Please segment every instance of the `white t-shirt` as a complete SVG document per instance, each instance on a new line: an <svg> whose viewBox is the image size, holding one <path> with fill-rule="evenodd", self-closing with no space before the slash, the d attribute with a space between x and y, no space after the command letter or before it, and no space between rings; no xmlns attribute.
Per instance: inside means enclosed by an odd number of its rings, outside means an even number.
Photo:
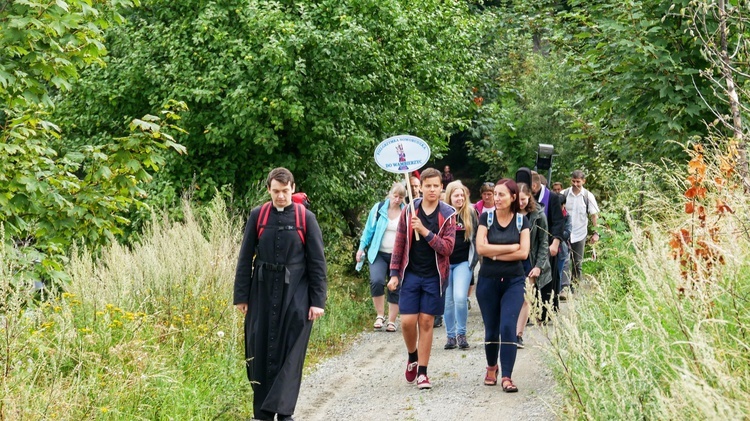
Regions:
<svg viewBox="0 0 750 421"><path fill-rule="evenodd" d="M587 230L589 219L589 215L598 214L599 209L594 195L584 188L577 195L573 193L573 189L569 188L567 194L565 206L570 218L572 229L570 239L571 243L579 242L585 239L587 235ZM586 212L586 204L583 196L587 194L588 202L588 215Z"/></svg>
<svg viewBox="0 0 750 421"><path fill-rule="evenodd" d="M385 231L381 240L379 251L386 253L392 254L395 243L396 235L399 219L398 215L396 218L391 219L389 218L387 227Z"/></svg>

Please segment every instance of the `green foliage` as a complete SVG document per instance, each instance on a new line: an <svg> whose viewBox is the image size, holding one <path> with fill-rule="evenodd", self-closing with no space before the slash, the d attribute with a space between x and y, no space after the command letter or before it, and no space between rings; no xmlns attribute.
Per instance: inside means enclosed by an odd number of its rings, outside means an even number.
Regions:
<svg viewBox="0 0 750 421"><path fill-rule="evenodd" d="M72 281L64 285L60 294L44 302L34 301L29 288L18 288L9 281L19 271L5 249L0 249L0 302L4 311L0 326L0 386L4 393L0 416L4 419L101 419L122 420L145 419L247 419L252 414L252 392L245 370L243 317L232 307L227 292L231 291L242 232L242 220L231 217L220 197L204 209L204 218L197 218L188 204L182 208L183 222L175 223L166 218L155 218L140 238L128 247L115 244L105 248L98 259L84 250L74 251L68 268ZM346 345L351 334L359 330L370 301L366 282L341 276L341 268L334 263L329 270L329 298L325 317L315 322L308 354L308 365Z"/></svg>
<svg viewBox="0 0 750 421"><path fill-rule="evenodd" d="M81 68L92 63L104 64L103 31L113 23L123 22L119 10L138 3L137 1L113 0L92 4L88 1L71 0L52 2L21 1L0 3L0 168L0 222L4 227L6 240L19 249L13 255L19 265L18 270L31 272L35 278L57 283L65 278L63 269L70 246L77 243L95 248L112 241L129 221L126 216L132 207L142 206L145 193L142 186L151 180L153 174L165 165L164 151L170 149L185 153L185 149L171 135L183 131L177 127L178 113L187 110L184 103L166 101L161 117L150 115L132 121L121 137L91 145L88 141L72 148L64 137L68 134L60 129L51 116L56 93L70 89L78 77Z"/></svg>
<svg viewBox="0 0 750 421"><path fill-rule="evenodd" d="M91 1L75 0L48 2L32 0L18 1L5 1L0 4L0 103L5 107L16 110L41 105L52 108L51 93L57 90L68 90L77 78L79 69L92 63L101 63L106 50L102 42L103 32L113 22L122 22L122 16L118 13L118 9L138 4L138 0L110 0L98 2L94 6Z"/></svg>
<svg viewBox="0 0 750 421"><path fill-rule="evenodd" d="M619 217L598 246L598 259L585 267L594 274L579 290L566 315L557 324L552 340L556 374L568 397L563 410L570 419L743 419L750 415L750 353L747 346L750 308L746 299L750 290L746 281L749 271L747 255L750 250L750 238L747 234L748 199L737 179L726 179L718 189L714 180L731 173L724 165L726 157L706 147L706 165L691 164L691 176L706 170L708 193L699 202L708 206L703 217L697 217L673 202L685 200L685 195L675 193L684 189L684 171L665 166L657 172L675 186L664 190L647 188L640 205L643 217L640 223L627 219L630 230L621 233ZM638 183L622 184L619 192L629 201L640 193L637 186L650 186L650 175ZM684 228L691 238L675 241L674 228ZM726 203L734 212L729 214L722 208L713 209L713 203ZM684 261L700 262L698 267L685 266ZM699 254L703 250L716 250L715 254ZM703 230L712 233L702 237ZM684 260L681 253L690 253Z"/></svg>
<svg viewBox="0 0 750 421"><path fill-rule="evenodd" d="M128 221L124 216L132 206L142 205L141 198L145 193L141 185L151 180L151 173L158 170L164 162L162 150L171 149L184 153L184 147L176 143L170 132L181 131L174 123L179 117L175 111L184 111L184 104L174 103L169 106L175 110L163 110L164 119L151 115L133 121L130 126L132 134L107 145L83 146L77 150L69 150L61 156L53 147L60 136L59 128L47 120L44 112L11 114L5 130L0 133L0 146L5 152L0 157L0 220L4 224L7 238L15 241L18 246L31 247L40 253L41 267L40 276L52 277L53 282L61 278L63 266L69 247L74 244L96 247L111 242L115 236L123 233L123 227Z"/></svg>
<svg viewBox="0 0 750 421"><path fill-rule="evenodd" d="M710 83L699 76L700 72L708 66L701 53L700 41L691 34L688 19L679 11L690 3L649 1L604 2L573 1L569 12L558 14L561 30L551 41L563 51L570 52L569 59L580 76L576 97L571 100L585 104L580 110L582 119L569 138L586 146L586 151L592 155L621 162L658 162L663 156L683 158L682 147L690 136L706 133L705 122L715 118L708 107L718 103L711 95Z"/></svg>
<svg viewBox="0 0 750 421"><path fill-rule="evenodd" d="M692 14L702 10L699 2L667 2L647 1L608 2L579 0L568 2L507 2L485 8L498 14L497 30L489 32L483 45L484 54L492 53L495 58L477 94L485 101L474 116L472 152L491 167L492 176L513 174L518 166L532 166L537 143L552 143L555 147L554 173L566 176L573 169L582 168L597 176L611 165L660 163L662 159L684 159L683 147L692 136L708 134L707 124L715 120L714 112L727 113L722 97L726 85L716 73L716 57L706 57L718 41L710 38L717 28L716 13ZM740 40L747 37L747 25L737 15L730 23L729 43L738 69L747 61ZM589 182L595 189L604 187L595 177ZM738 3L730 12L743 9ZM503 152L499 159L494 150ZM745 80L739 71L736 77Z"/></svg>
<svg viewBox="0 0 750 421"><path fill-rule="evenodd" d="M483 105L478 107L470 131L474 140L469 143L470 153L491 167L484 178L495 180L503 176L513 176L519 167L534 167L538 143L554 144L556 154L563 156L569 151L577 150L576 145L567 140L571 131L572 119L569 114L569 77L565 63L548 56L510 54L509 59L517 60L514 65L504 69L500 77L504 80L494 93L490 92ZM566 160L555 157L553 163L555 173L560 174L562 168L569 172Z"/></svg>
<svg viewBox="0 0 750 421"><path fill-rule="evenodd" d="M191 154L168 164L169 182L184 189L194 180L196 199L202 200L224 186L233 185L239 199L274 166L286 166L296 175L298 187L308 193L323 224L341 233L343 212L368 204L385 189L390 176L375 168L371 155L376 144L392 134L411 133L426 139L437 157L445 150L449 132L467 124L466 111L471 104L468 92L482 64L477 42L483 21L462 2L424 2L359 0L310 2L219 1L148 1L128 15L128 24L108 31L106 68L90 68L59 111L65 127L75 131L78 143L120 135L116 122L123 113L129 119L169 98L183 100L191 107L182 126L191 134L182 140Z"/></svg>

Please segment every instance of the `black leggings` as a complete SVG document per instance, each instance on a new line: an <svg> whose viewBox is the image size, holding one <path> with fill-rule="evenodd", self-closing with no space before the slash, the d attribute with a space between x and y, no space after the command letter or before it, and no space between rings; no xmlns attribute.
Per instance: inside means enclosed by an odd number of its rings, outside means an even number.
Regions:
<svg viewBox="0 0 750 421"><path fill-rule="evenodd" d="M485 326L485 350L488 367L496 365L498 360L498 350L501 364L502 377L511 377L517 354L516 337L516 327L521 307L524 301L525 281L524 277L495 279L480 276L476 291L476 295Z"/></svg>
<svg viewBox="0 0 750 421"><path fill-rule="evenodd" d="M550 318L548 307L551 303L553 312L557 312L559 308L559 299L558 295L560 290L559 286L560 282L560 275L557 263L557 256L554 257L550 256L551 269L552 273L552 281L543 287L537 290L538 305L541 305L541 312L540 321L543 323L547 323Z"/></svg>

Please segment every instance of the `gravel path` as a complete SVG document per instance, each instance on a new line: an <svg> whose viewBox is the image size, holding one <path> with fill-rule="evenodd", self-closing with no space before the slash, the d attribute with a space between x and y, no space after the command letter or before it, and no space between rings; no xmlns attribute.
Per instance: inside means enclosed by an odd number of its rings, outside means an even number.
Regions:
<svg viewBox="0 0 750 421"><path fill-rule="evenodd" d="M461 420L465 419L488 420L510 419L523 420L555 420L554 410L560 400L551 372L542 361L543 347L547 342L540 327L527 328L525 335L526 349L519 349L513 377L520 392L513 394L504 393L500 386L490 387L483 385L486 364L483 344L483 325L476 301L472 297L472 309L469 313L467 336L471 347L466 350L444 350L445 327L436 328L428 372L433 389L421 391L413 384L406 383L404 376L406 353L400 328L395 334L382 331L366 332L359 336L347 352L322 363L303 380L295 418L299 421L342 419L351 420Z"/></svg>

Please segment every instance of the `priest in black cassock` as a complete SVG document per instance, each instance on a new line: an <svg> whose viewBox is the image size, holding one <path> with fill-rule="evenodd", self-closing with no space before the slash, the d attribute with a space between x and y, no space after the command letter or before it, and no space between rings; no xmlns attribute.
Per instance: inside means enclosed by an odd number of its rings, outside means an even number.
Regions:
<svg viewBox="0 0 750 421"><path fill-rule="evenodd" d="M304 360L314 320L323 316L327 293L326 264L321 230L313 213L291 201L295 186L292 173L284 168L276 168L269 173L266 184L271 200L266 220L261 214L261 206L252 210L246 226L237 266L234 291L234 304L245 316L246 354L247 373L254 392L254 418L261 420L292 420L300 388Z"/></svg>

